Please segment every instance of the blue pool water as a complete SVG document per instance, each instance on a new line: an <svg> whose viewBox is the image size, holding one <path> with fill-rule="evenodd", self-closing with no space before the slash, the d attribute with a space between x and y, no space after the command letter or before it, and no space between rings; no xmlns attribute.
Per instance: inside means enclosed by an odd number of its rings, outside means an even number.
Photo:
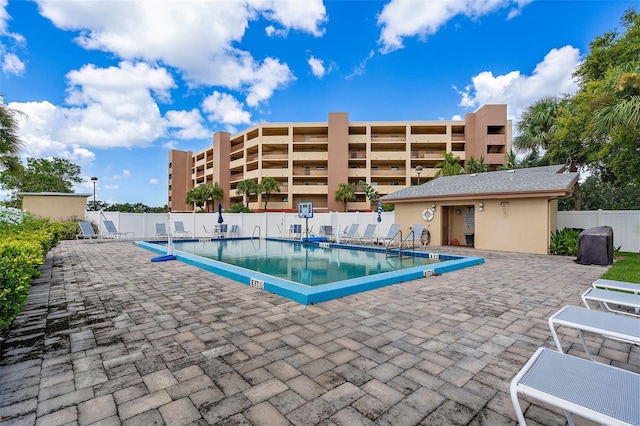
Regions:
<svg viewBox="0 0 640 426"><path fill-rule="evenodd" d="M304 245L298 242L254 239L232 239L217 241L182 241L174 243L174 249L259 272L306 285L314 286L392 271L438 263L439 259L409 256L397 257L387 257L384 252L374 251L349 250L336 247L321 247L317 245Z"/></svg>
<svg viewBox="0 0 640 426"><path fill-rule="evenodd" d="M458 256L403 250L401 256L388 256L383 248L373 246L349 246L342 244L324 244L276 239L224 239L209 241L184 240L173 242L173 252L177 259L184 262L252 286L286 297L303 304L316 303L388 285L451 271L485 262L483 258ZM139 246L161 254L166 254L166 243L152 242L135 242Z"/></svg>

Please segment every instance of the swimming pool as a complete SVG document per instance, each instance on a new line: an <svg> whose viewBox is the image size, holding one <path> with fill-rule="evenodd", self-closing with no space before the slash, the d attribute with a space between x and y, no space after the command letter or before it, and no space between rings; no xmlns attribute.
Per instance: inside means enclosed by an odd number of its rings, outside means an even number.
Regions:
<svg viewBox="0 0 640 426"><path fill-rule="evenodd" d="M368 246L352 246L330 243L304 243L295 240L239 238L208 241L182 240L173 242L174 254L178 260L258 288L277 294L306 305L336 298L388 285L463 268L484 262L483 258L458 256L403 250L402 257L394 256L388 257L383 248ZM150 242L136 242L140 247L162 254L166 253L166 243Z"/></svg>

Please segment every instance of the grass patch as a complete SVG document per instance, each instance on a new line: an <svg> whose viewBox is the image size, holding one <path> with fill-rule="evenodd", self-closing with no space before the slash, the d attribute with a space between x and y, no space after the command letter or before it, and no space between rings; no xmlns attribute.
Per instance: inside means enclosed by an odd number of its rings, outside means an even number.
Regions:
<svg viewBox="0 0 640 426"><path fill-rule="evenodd" d="M607 279L620 281L631 282L640 284L640 255L637 253L619 252L615 254L618 259L614 264L602 277L603 279Z"/></svg>

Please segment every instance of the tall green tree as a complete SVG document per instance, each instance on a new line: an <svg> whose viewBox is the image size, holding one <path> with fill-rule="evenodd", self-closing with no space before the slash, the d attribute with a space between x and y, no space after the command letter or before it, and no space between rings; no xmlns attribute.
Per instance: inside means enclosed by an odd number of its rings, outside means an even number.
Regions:
<svg viewBox="0 0 640 426"><path fill-rule="evenodd" d="M348 201L356 201L355 190L355 185L351 183L340 183L335 193L335 201L344 203L344 212L348 211Z"/></svg>
<svg viewBox="0 0 640 426"><path fill-rule="evenodd" d="M264 177L258 185L258 190L260 194L262 194L265 203L264 206L264 210L267 211L267 207L268 203L271 193L276 192L280 192L279 186L277 182L274 178L270 177Z"/></svg>
<svg viewBox="0 0 640 426"><path fill-rule="evenodd" d="M53 159L33 158L28 158L26 167L16 170L11 171L7 169L0 172L0 184L8 190L13 192L13 199L20 205L19 197L17 195L18 192L51 192L72 193L74 190L74 184L83 182L80 176L81 167L67 160L53 157Z"/></svg>
<svg viewBox="0 0 640 426"><path fill-rule="evenodd" d="M249 207L249 198L250 196L258 193L258 184L254 180L250 179L246 179L240 182L239 182L236 188L236 195L242 195L244 199L247 210Z"/></svg>
<svg viewBox="0 0 640 426"><path fill-rule="evenodd" d="M377 190L370 184L362 180L358 182L358 183L365 195L372 205L378 202L380 196Z"/></svg>
<svg viewBox="0 0 640 426"><path fill-rule="evenodd" d="M5 104L3 99L0 96L0 170L7 171L10 173L18 172L23 168L18 158L18 154L23 147L23 143L18 134L18 117L23 113L11 109Z"/></svg>
<svg viewBox="0 0 640 426"><path fill-rule="evenodd" d="M516 153L512 150L511 150L505 154L505 160L503 164L497 167L497 170L511 170L515 169L522 168L522 167L517 157Z"/></svg>
<svg viewBox="0 0 640 426"><path fill-rule="evenodd" d="M464 174L464 169L461 164L461 161L459 157L455 156L450 152L446 152L444 156L444 160L436 164L436 168L439 168L434 177L438 177L451 176L457 175Z"/></svg>
<svg viewBox="0 0 640 426"><path fill-rule="evenodd" d="M209 211L208 205L209 200L213 200L214 211L215 209L216 200L221 200L225 194L217 181L213 184L209 183L201 184L186 193L186 204L194 204L202 210L200 211Z"/></svg>
<svg viewBox="0 0 640 426"><path fill-rule="evenodd" d="M557 129L556 122L561 106L560 98L550 96L541 98L528 107L521 115L520 119L516 127L518 134L513 141L513 146L518 150L523 151L526 155L525 164L536 163L542 159L547 148Z"/></svg>

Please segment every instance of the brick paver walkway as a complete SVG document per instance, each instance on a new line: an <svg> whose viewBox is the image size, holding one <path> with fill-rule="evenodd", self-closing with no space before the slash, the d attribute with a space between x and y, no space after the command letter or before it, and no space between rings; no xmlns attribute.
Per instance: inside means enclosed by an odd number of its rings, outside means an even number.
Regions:
<svg viewBox="0 0 640 426"><path fill-rule="evenodd" d="M539 346L554 347L546 319L565 304L580 305L579 295L607 268L578 265L571 258L491 252L459 248L455 252L486 256L485 265L400 284L307 307L176 261L151 263L152 253L125 242L62 242L49 254L43 277L34 284L27 307L13 325L3 345L0 372L0 424L41 425L205 425L209 424L298 425L372 425L514 424L515 418L508 392L510 380ZM640 371L640 350L624 343L587 336L591 347L600 360ZM564 424L562 413L544 406L525 403L527 418L534 424ZM577 335L560 329L561 340L577 354L583 355Z"/></svg>

